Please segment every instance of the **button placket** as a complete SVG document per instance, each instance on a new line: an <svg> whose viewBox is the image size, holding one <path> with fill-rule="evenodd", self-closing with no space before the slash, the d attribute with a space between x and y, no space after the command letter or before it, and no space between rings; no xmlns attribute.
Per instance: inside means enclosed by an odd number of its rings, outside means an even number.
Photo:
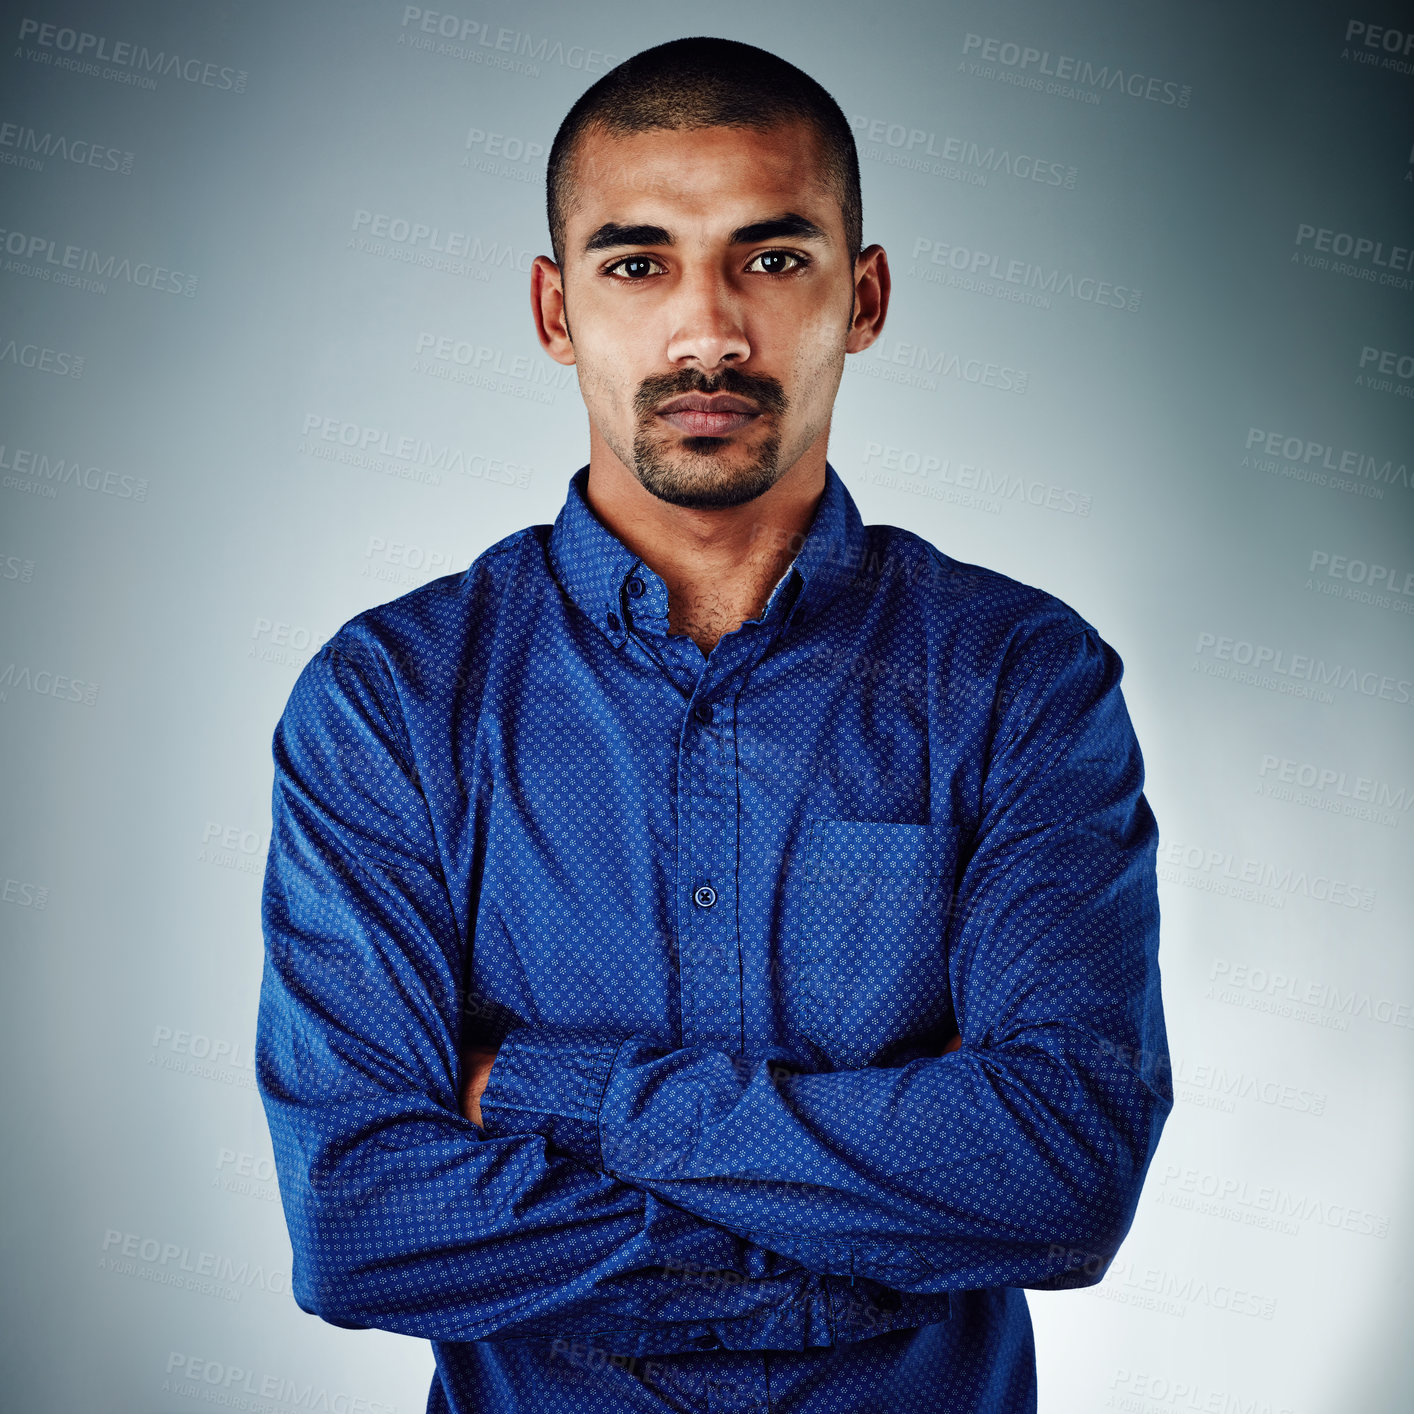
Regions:
<svg viewBox="0 0 1414 1414"><path fill-rule="evenodd" d="M699 680L692 704L685 713L679 751L681 934L680 963L683 1045L710 1044L735 1054L742 1049L741 944L737 906L739 807L735 759L733 690L758 648L748 635L745 642L735 637L720 640Z"/></svg>

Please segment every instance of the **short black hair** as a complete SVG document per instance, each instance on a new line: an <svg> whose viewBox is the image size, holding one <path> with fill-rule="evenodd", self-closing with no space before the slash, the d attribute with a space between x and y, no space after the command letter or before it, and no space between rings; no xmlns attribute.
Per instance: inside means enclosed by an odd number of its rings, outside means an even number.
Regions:
<svg viewBox="0 0 1414 1414"><path fill-rule="evenodd" d="M862 201L857 151L853 134L840 106L817 81L779 56L745 43L714 37L690 37L667 42L632 56L598 79L574 104L560 126L550 150L547 167L547 215L556 263L563 265L566 202L575 148L585 129L596 124L617 137L658 128L677 130L722 126L766 129L784 122L805 120L817 134L829 178L839 191L850 257L857 257L862 247Z"/></svg>

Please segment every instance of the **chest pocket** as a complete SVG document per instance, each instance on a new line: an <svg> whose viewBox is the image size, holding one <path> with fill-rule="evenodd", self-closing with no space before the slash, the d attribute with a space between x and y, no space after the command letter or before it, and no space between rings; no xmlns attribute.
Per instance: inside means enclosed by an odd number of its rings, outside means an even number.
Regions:
<svg viewBox="0 0 1414 1414"><path fill-rule="evenodd" d="M958 832L952 825L921 825L818 819L812 821L806 847L805 896L802 920L799 1024L841 1069L864 1066L891 1046L923 1036L951 1019L952 1011L945 947L947 918L954 892Z"/></svg>

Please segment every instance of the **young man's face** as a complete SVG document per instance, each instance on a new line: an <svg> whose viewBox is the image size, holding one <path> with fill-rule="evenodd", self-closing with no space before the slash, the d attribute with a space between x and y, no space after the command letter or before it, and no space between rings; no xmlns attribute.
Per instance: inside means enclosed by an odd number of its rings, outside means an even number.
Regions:
<svg viewBox="0 0 1414 1414"><path fill-rule="evenodd" d="M535 285L543 339L553 356L577 364L596 456L606 449L653 494L673 504L702 508L740 505L764 493L813 447L822 455L846 352L868 347L882 325L882 307L871 322L855 306L878 306L878 270L884 255L874 247L859 263L871 269L856 303L856 265L847 250L840 196L824 174L816 135L804 122L763 130L718 127L683 131L655 130L615 138L592 126L581 138L575 157L560 273L544 261ZM562 289L565 335L555 336L556 289ZM887 301L887 267L883 266L883 302Z"/></svg>

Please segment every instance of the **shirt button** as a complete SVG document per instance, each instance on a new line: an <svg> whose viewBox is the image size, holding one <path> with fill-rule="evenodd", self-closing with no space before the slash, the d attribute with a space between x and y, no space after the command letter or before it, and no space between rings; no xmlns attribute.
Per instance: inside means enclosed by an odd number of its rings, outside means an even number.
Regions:
<svg viewBox="0 0 1414 1414"><path fill-rule="evenodd" d="M717 897L715 889L708 885L704 885L697 888L694 893L694 902L700 907L705 909L714 906Z"/></svg>
<svg viewBox="0 0 1414 1414"><path fill-rule="evenodd" d="M629 595L634 598L641 597L645 592L645 586L642 580L636 576L629 579L627 585L627 590Z"/></svg>
<svg viewBox="0 0 1414 1414"><path fill-rule="evenodd" d="M714 1334L709 1332L701 1334L693 1339L693 1343L698 1349L707 1350L717 1348L719 1344L719 1338Z"/></svg>
<svg viewBox="0 0 1414 1414"><path fill-rule="evenodd" d="M713 720L714 713L710 702L700 701L694 705L694 715L698 722L704 725L710 725Z"/></svg>

